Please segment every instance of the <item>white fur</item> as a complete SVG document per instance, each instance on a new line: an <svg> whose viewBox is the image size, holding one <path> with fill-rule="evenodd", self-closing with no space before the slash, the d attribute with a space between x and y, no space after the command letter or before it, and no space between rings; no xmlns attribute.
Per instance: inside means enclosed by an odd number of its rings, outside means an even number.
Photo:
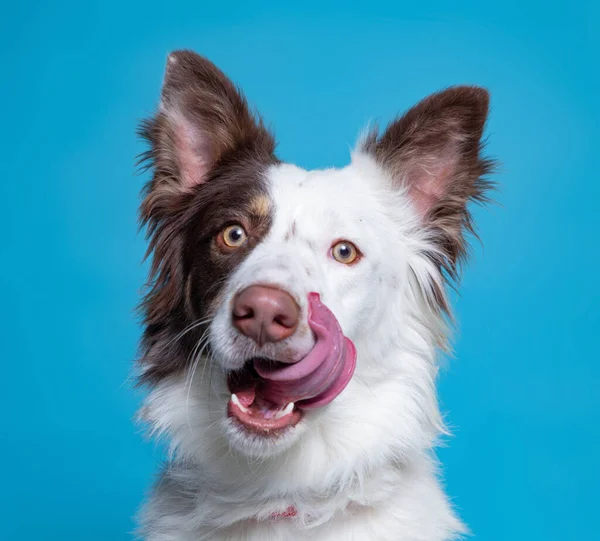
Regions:
<svg viewBox="0 0 600 541"><path fill-rule="evenodd" d="M432 450L444 429L435 395L436 346L445 341L446 329L441 312L431 304L432 284L443 282L439 271L426 254L435 252L435 245L406 192L392 188L387 176L369 157L359 152L345 169L308 172L290 165L277 165L269 171L270 194L276 209L271 231L230 278L224 292L224 299L209 329L214 359L203 359L186 375L167 378L149 395L142 413L156 435L165 435L171 442L174 459L143 513L144 536L148 541L257 540L440 541L456 538L466 530L455 517L437 481L436 465ZM354 341L358 352L357 370L347 389L325 408L307 412L301 423L277 441L249 435L231 424L225 412L229 397L224 374L258 353L255 345L231 328L229 310L234 292L254 283L278 284L295 296L305 318L307 293L316 290L338 319L346 335ZM357 265L345 266L335 261L328 252L338 238L354 242L365 256ZM301 357L313 346L312 337L305 324L282 346ZM275 521L268 515L294 505L299 516ZM269 346L268 356L278 356L280 346Z"/></svg>

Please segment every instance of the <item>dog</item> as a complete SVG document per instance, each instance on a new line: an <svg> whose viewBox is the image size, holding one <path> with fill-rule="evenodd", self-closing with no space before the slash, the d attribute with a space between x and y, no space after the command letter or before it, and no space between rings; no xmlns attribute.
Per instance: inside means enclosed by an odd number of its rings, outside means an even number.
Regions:
<svg viewBox="0 0 600 541"><path fill-rule="evenodd" d="M140 216L149 238L150 276L142 306L144 329L138 362L140 382L150 389L139 414L152 436L170 441L169 460L140 514L140 536L147 541L198 541L202 540L437 541L456 539L467 533L441 488L434 448L446 431L439 411L435 387L439 351L447 350L452 318L446 290L455 283L468 251L467 236L475 231L469 204L487 202L494 162L482 155L489 96L484 88L458 85L433 94L390 123L384 131L373 129L362 136L346 168L308 171L278 160L273 136L232 81L209 60L184 49L168 56L159 109L154 117L141 123L140 134L150 145L139 161L153 173L144 190Z"/></svg>

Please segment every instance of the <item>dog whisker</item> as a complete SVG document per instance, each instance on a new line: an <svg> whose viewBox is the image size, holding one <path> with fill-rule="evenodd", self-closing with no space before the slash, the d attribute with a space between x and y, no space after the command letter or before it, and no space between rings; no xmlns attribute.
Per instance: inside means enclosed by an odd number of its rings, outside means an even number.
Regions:
<svg viewBox="0 0 600 541"><path fill-rule="evenodd" d="M192 432L192 427L189 418L189 401L195 373L198 365L203 358L203 353L208 344L208 328L201 337L192 352L193 364L186 383L186 417L189 430ZM206 365L206 359L204 359L204 368ZM202 376L201 378L200 385L202 382Z"/></svg>
<svg viewBox="0 0 600 541"><path fill-rule="evenodd" d="M172 339L165 344L165 349L169 347L181 339L186 334L200 326L204 325L210 322L212 318L208 317L193 322L189 325Z"/></svg>

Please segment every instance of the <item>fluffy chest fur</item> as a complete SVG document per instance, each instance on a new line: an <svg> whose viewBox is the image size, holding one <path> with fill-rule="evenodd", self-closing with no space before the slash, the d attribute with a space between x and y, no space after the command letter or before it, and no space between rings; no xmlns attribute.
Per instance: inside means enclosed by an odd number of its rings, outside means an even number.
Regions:
<svg viewBox="0 0 600 541"><path fill-rule="evenodd" d="M480 157L480 142L487 112L487 92L475 87L456 87L431 96L390 125L382 135L373 133L364 138L345 169L308 171L278 161L272 136L251 114L240 92L213 64L185 50L169 57L159 114L142 127L151 147L145 158L154 171L141 211L150 238L151 284L143 305L146 324L140 361L142 381L151 388L141 415L154 435L168 438L173 455L142 514L142 536L150 541L219 540L448 540L463 532L437 482L433 448L443 429L435 392L436 350L446 346L448 306L444 289L465 254L464 232L473 229L467 203L483 200L490 163ZM314 366L328 362L346 372L343 384L314 376ZM268 378L298 372L298 381L278 387ZM314 320L317 309L331 323L324 329ZM294 516L280 516L292 507Z"/></svg>

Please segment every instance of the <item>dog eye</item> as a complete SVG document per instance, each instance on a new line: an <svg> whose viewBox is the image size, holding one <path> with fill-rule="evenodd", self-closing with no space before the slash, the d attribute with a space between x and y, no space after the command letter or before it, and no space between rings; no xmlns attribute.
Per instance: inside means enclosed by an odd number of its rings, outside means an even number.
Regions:
<svg viewBox="0 0 600 541"><path fill-rule="evenodd" d="M247 238L247 234L245 230L241 225L237 224L233 224L225 228L221 234L222 240L225 245L230 248L237 248L241 246L246 242Z"/></svg>
<svg viewBox="0 0 600 541"><path fill-rule="evenodd" d="M340 241L333 246L331 253L334 259L339 262L348 265L356 262L359 256L359 252L355 245L348 241Z"/></svg>

